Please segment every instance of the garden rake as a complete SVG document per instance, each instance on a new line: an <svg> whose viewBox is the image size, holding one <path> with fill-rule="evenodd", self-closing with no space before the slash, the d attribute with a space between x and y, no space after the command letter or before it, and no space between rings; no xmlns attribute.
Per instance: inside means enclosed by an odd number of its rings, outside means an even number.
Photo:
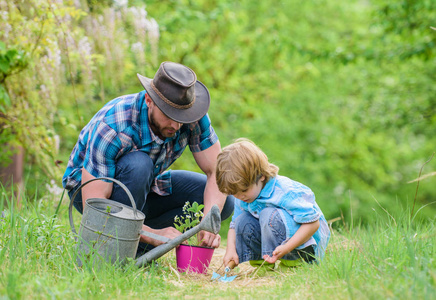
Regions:
<svg viewBox="0 0 436 300"><path fill-rule="evenodd" d="M215 272L214 271L211 279L214 280L224 282L230 282L234 280L237 276L238 275L231 276L227 276L227 273L236 266L235 262L234 261L230 261L228 265L225 268L225 274L226 275L222 276ZM218 268L217 272L219 270Z"/></svg>

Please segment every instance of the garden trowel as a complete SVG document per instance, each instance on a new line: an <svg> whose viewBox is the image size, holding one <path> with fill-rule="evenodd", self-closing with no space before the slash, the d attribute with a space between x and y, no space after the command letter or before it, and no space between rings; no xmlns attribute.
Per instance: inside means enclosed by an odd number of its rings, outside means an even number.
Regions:
<svg viewBox="0 0 436 300"><path fill-rule="evenodd" d="M215 272L214 271L211 279L214 280L216 280L224 282L230 282L234 280L237 276L238 275L231 276L227 276L227 273L236 266L235 262L234 261L230 261L228 265L225 268L225 274L226 275L222 276Z"/></svg>

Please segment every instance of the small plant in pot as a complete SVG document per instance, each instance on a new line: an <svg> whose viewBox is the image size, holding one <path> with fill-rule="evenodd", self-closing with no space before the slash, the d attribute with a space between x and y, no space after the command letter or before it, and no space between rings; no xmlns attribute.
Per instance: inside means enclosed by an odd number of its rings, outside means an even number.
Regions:
<svg viewBox="0 0 436 300"><path fill-rule="evenodd" d="M183 272L206 273L214 251L214 248L198 246L200 243L197 234L187 240L188 244L182 244L176 248L176 258L178 271L182 273ZM175 216L174 223L176 229L183 233L199 224L204 214L202 210L205 206L196 202L190 203L191 202L186 202L183 208L183 216Z"/></svg>

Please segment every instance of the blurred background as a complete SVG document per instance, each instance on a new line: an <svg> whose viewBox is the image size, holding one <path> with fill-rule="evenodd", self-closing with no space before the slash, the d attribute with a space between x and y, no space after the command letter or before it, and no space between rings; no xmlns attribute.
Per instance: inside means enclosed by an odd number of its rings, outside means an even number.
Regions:
<svg viewBox="0 0 436 300"><path fill-rule="evenodd" d="M162 61L175 61L189 66L209 89L212 100L209 115L223 147L239 137L249 138L261 147L273 163L280 167L280 174L305 184L315 192L317 200L327 219L343 218L347 223L352 219L366 224L376 215L415 213L417 218L434 218L436 210L435 175L410 183L421 175L434 175L436 160L431 158L436 150L436 29L436 2L432 0L349 0L345 1L309 0L260 1L200 0L119 1L75 0L36 0L22 1L0 0L0 157L3 184L7 185L13 167L16 174L14 180L32 198L56 202L61 192L61 177L81 129L104 104L118 96L141 91L142 87L136 77L136 72L152 78ZM188 150L171 168L199 171Z"/></svg>

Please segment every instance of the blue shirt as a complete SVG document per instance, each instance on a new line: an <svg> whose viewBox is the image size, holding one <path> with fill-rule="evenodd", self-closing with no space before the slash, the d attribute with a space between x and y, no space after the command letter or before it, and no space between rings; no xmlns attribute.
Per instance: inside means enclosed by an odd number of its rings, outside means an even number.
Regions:
<svg viewBox="0 0 436 300"><path fill-rule="evenodd" d="M234 213L230 227L235 229L235 220L243 211L248 212L256 218L258 218L261 211L267 207L273 207L280 208L283 213L286 228L287 238L291 238L298 228L305 223L310 223L319 220L320 227L310 240L296 248L303 248L312 244L315 248L315 253L319 258L323 258L330 236L330 231L326 220L322 212L316 202L314 194L307 186L283 176L278 175L268 181L258 196L253 202L249 203L236 199Z"/></svg>
<svg viewBox="0 0 436 300"><path fill-rule="evenodd" d="M171 193L170 171L164 172L183 152L188 144L192 152L199 152L208 148L217 142L218 138L212 126L208 114L195 123L183 124L173 137L162 140L153 133L148 123L148 108L145 102L145 90L140 93L122 96L111 101L102 108L81 131L77 142L70 156L67 168L63 178L63 185L68 191L81 183L82 174L80 170L84 167L93 177L107 177L114 178L117 160L123 155L133 151L142 151L148 154L154 163L154 170L155 180L152 186L152 190L161 195L167 195Z"/></svg>

